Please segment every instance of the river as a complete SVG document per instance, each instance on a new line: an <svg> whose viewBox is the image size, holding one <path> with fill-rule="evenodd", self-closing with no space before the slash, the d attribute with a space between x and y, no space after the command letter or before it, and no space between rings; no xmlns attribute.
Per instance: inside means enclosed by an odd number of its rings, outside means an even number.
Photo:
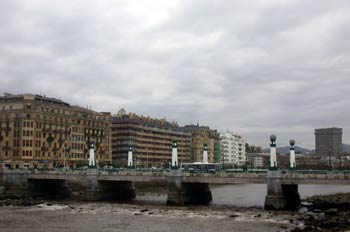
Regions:
<svg viewBox="0 0 350 232"><path fill-rule="evenodd" d="M219 206L251 207L263 207L267 189L266 184L237 184L233 185L211 185L210 188L212 192L213 200L210 205ZM299 191L301 198L305 198L309 196L318 195L329 194L341 192L350 192L350 186L336 185L299 185ZM160 191L156 188L154 188L147 192L142 192L141 194L137 194L135 201L136 203L161 204L166 204L166 193L159 194Z"/></svg>

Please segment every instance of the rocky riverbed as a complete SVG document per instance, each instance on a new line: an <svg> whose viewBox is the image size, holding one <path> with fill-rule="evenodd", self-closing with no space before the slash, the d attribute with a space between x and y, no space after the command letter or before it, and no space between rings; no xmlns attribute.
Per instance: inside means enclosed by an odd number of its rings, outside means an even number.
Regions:
<svg viewBox="0 0 350 232"><path fill-rule="evenodd" d="M303 226L297 220L297 216L295 213L285 212L281 213L264 211L262 209L252 208L217 207L207 206L179 207L173 207L154 205L144 205L100 203L64 202L54 202L50 201L25 207L21 206L6 206L0 207L0 231L19 232L27 232L48 231L52 232L65 231L104 231L108 232L125 231L172 231L176 232L191 231L268 231L289 231L298 226Z"/></svg>
<svg viewBox="0 0 350 232"><path fill-rule="evenodd" d="M42 199L27 198L23 199L0 199L0 231L18 232L45 231L118 231L223 231L320 231L345 231L350 228L350 194L335 194L324 196L314 196L303 200L303 205L298 212L278 211L265 211L257 207L247 208L227 206L196 206L170 207L163 205L153 205L113 203L99 202L91 203L68 201L49 201Z"/></svg>
<svg viewBox="0 0 350 232"><path fill-rule="evenodd" d="M300 217L297 219L303 222L304 226L303 228L295 228L294 231L343 231L350 230L350 193L337 193L339 194L324 195L320 195L309 197L303 201L304 207L300 208Z"/></svg>

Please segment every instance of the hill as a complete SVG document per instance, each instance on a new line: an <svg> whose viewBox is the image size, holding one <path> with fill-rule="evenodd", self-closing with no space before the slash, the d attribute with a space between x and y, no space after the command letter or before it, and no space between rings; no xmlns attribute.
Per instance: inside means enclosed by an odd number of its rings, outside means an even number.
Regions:
<svg viewBox="0 0 350 232"><path fill-rule="evenodd" d="M296 151L297 153L306 154L315 154L315 150L312 150L297 146L296 147ZM289 146L284 146L286 147L277 147L277 153L281 154L285 154L289 153ZM350 145L346 144L342 144L342 151L343 153L350 154ZM266 148L262 150L262 151L269 154L270 148Z"/></svg>
<svg viewBox="0 0 350 232"><path fill-rule="evenodd" d="M349 154L350 152L350 145L346 144L342 144L342 152L345 153Z"/></svg>
<svg viewBox="0 0 350 232"><path fill-rule="evenodd" d="M313 153L312 150L297 146L295 148L296 153L307 154L309 154ZM284 146L286 147L277 147L277 153L281 154L285 154L289 153L289 146ZM270 150L270 148L265 148L267 149L263 149L263 153L264 152L268 153Z"/></svg>

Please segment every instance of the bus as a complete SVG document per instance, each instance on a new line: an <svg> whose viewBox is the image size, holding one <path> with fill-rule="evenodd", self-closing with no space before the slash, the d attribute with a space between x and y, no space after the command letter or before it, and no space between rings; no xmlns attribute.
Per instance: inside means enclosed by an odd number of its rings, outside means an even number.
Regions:
<svg viewBox="0 0 350 232"><path fill-rule="evenodd" d="M181 170L192 173L213 173L220 172L221 168L222 168L222 164L218 163L209 163L207 164L199 162L194 162L196 163L185 163L181 164Z"/></svg>

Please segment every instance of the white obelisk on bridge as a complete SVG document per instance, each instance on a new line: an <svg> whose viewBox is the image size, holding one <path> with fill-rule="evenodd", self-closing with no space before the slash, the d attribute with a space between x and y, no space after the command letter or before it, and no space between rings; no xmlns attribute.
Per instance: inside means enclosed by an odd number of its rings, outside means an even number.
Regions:
<svg viewBox="0 0 350 232"><path fill-rule="evenodd" d="M207 152L208 148L207 144L203 144L203 162L204 164L208 164L208 150Z"/></svg>
<svg viewBox="0 0 350 232"><path fill-rule="evenodd" d="M178 141L174 140L172 146L172 160L171 167L173 168L177 168L178 166L178 161L177 146L177 142Z"/></svg>
<svg viewBox="0 0 350 232"><path fill-rule="evenodd" d="M268 168L273 169L277 169L277 164L276 147L276 135L272 134L270 137L271 144L270 145L270 167Z"/></svg>
<svg viewBox="0 0 350 232"><path fill-rule="evenodd" d="M127 165L129 168L133 167L133 150L132 146L129 146L128 149L128 159L127 163L128 161Z"/></svg>
<svg viewBox="0 0 350 232"><path fill-rule="evenodd" d="M95 159L94 146L94 142L89 142L89 167L94 167L96 166Z"/></svg>
<svg viewBox="0 0 350 232"><path fill-rule="evenodd" d="M290 158L289 167L290 169L294 169L296 168L295 153L295 142L292 138L292 140L290 140Z"/></svg>

